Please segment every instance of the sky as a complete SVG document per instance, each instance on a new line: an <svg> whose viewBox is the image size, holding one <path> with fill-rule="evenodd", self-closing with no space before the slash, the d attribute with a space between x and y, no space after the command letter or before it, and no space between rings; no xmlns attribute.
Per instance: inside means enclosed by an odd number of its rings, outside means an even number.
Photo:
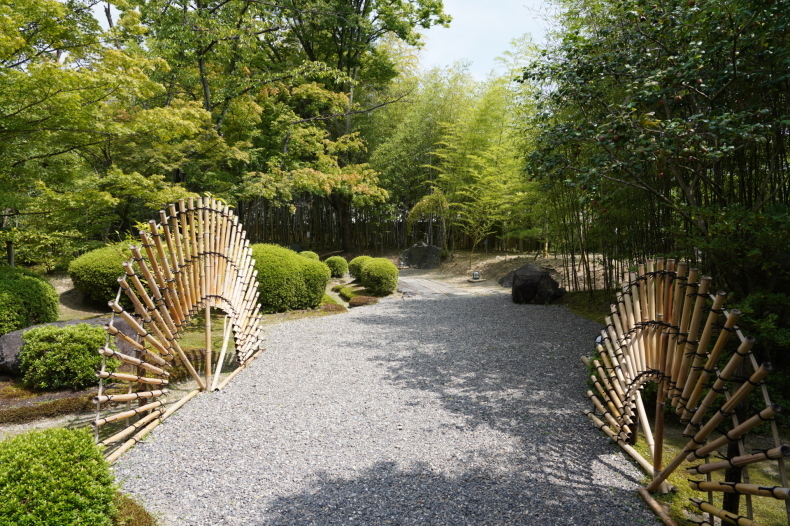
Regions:
<svg viewBox="0 0 790 526"><path fill-rule="evenodd" d="M499 69L495 59L510 48L510 42L526 33L531 34L533 41L538 44L543 43L548 25L545 16L550 8L546 0L444 0L444 10L454 18L449 28L434 27L424 32L427 38L421 54L421 68L426 69L436 66L444 67L452 65L455 61L464 60L471 62L470 70L475 77L482 80L486 78L492 69Z"/></svg>

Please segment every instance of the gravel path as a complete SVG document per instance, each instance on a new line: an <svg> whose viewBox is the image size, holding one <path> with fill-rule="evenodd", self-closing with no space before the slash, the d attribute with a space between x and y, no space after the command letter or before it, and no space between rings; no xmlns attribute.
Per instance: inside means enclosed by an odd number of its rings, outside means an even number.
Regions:
<svg viewBox="0 0 790 526"><path fill-rule="evenodd" d="M598 326L555 306L513 305L508 295L434 295L389 299L345 314L279 324L269 329L267 351L222 392L202 394L181 409L115 465L124 490L138 498L168 526L279 525L501 525L614 525L657 524L635 491L641 474L580 414L589 402L583 397L585 371L577 356L589 349Z"/></svg>

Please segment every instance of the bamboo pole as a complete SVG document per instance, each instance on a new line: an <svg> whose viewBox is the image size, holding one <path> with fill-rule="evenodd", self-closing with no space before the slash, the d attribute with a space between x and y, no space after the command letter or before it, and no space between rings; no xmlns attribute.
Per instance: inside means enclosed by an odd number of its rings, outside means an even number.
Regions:
<svg viewBox="0 0 790 526"><path fill-rule="evenodd" d="M152 391L138 392L125 394L109 395L100 395L93 398L93 401L97 403L114 402L122 402L150 398L155 398L167 395L170 391L166 389Z"/></svg>
<svg viewBox="0 0 790 526"><path fill-rule="evenodd" d="M218 383L221 371L222 365L224 361L231 333L232 333L232 326L229 320L230 316L226 316L223 323L223 340L220 355L217 364L213 382L210 390L215 391Z"/></svg>
<svg viewBox="0 0 790 526"><path fill-rule="evenodd" d="M751 495L765 497L769 497L781 500L786 500L790 499L790 488L774 487L765 487L749 484L740 483L720 482L698 481L690 480L689 483L691 488L698 491L703 491Z"/></svg>
<svg viewBox="0 0 790 526"><path fill-rule="evenodd" d="M738 526L763 526L763 525L753 520L725 511L699 499L691 498L691 502L701 510L727 521L731 524L734 524Z"/></svg>
<svg viewBox="0 0 790 526"><path fill-rule="evenodd" d="M105 447L121 440L133 434L155 419L159 418L164 414L164 409L160 408L148 414L129 426L125 428L121 431L97 443L98 446Z"/></svg>
<svg viewBox="0 0 790 526"><path fill-rule="evenodd" d="M669 516L664 509L644 488L640 488L639 491L640 494L651 509L661 520L666 526L678 526Z"/></svg>
<svg viewBox="0 0 790 526"><path fill-rule="evenodd" d="M731 467L741 467L752 464L769 460L775 460L790 456L790 446L784 445L772 449L748 455L744 455L735 457L722 461L704 464L687 468L690 474L694 475L711 473L711 472L730 468Z"/></svg>
<svg viewBox="0 0 790 526"><path fill-rule="evenodd" d="M715 450L727 443L737 440L746 433L758 425L763 421L767 421L774 418L774 416L782 410L781 406L775 404L765 408L736 427L717 439L707 444L692 451L687 455L686 460L691 461L703 458Z"/></svg>

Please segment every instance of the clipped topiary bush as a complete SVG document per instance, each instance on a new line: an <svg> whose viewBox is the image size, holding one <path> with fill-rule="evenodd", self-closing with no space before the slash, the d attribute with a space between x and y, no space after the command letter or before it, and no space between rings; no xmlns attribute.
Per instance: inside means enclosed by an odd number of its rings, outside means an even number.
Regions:
<svg viewBox="0 0 790 526"><path fill-rule="evenodd" d="M56 321L58 317L58 297L54 287L45 280L34 273L22 269L0 266L0 335L32 325Z"/></svg>
<svg viewBox="0 0 790 526"><path fill-rule="evenodd" d="M312 251L302 251L298 253L298 254L304 257L315 260L320 260L320 258L318 254Z"/></svg>
<svg viewBox="0 0 790 526"><path fill-rule="evenodd" d="M95 376L101 365L101 355L96 351L106 343L106 332L103 327L85 324L77 324L62 327L48 326L37 327L23 333L22 338L24 343L19 355L23 383L30 388L49 390L68 388L81 389L98 384L99 379ZM118 365L117 360L107 360L107 371L116 369Z"/></svg>
<svg viewBox="0 0 790 526"><path fill-rule="evenodd" d="M0 496L0 526L52 526L75 525L110 526L115 512L114 503L116 488L110 469L96 445L88 429L72 430L61 428L54 428L41 431L34 431L0 442Z"/></svg>
<svg viewBox="0 0 790 526"><path fill-rule="evenodd" d="M350 275L357 280L361 280L361 273L362 267L365 263L373 258L370 256L359 256L352 259L348 264L348 270Z"/></svg>
<svg viewBox="0 0 790 526"><path fill-rule="evenodd" d="M280 312L297 309L315 308L319 306L330 276L330 269L319 261L304 257L289 249L269 244L254 244L252 248L258 274L260 296L259 301L264 312Z"/></svg>
<svg viewBox="0 0 790 526"><path fill-rule="evenodd" d="M337 278L341 278L345 276L348 271L349 266L347 262L344 257L338 256L334 256L327 258L324 262L330 269L331 273L331 277Z"/></svg>
<svg viewBox="0 0 790 526"><path fill-rule="evenodd" d="M75 259L69 266L68 270L75 288L85 294L86 298L92 302L106 306L107 302L115 298L118 290L118 278L125 274L121 263L132 258L128 243L121 243L103 247L86 253Z"/></svg>
<svg viewBox="0 0 790 526"><path fill-rule="evenodd" d="M396 291L398 280L398 270L396 266L388 260L384 258L373 258L363 263L361 271L361 281L364 287L375 294L384 295L390 294Z"/></svg>

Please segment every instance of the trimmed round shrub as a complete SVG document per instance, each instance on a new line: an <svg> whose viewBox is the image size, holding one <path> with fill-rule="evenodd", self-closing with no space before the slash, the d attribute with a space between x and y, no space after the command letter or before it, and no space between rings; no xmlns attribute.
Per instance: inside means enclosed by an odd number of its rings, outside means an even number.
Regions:
<svg viewBox="0 0 790 526"><path fill-rule="evenodd" d="M117 279L125 274L121 263L131 259L131 253L128 247L128 243L122 243L107 246L85 253L70 263L68 270L75 288L80 291L92 302L106 306L107 302L115 298L119 285Z"/></svg>
<svg viewBox="0 0 790 526"><path fill-rule="evenodd" d="M348 270L351 276L356 279L361 279L361 273L362 267L365 263L373 258L370 256L359 256L352 259L348 264Z"/></svg>
<svg viewBox="0 0 790 526"><path fill-rule="evenodd" d="M348 271L349 266L347 262L344 257L338 256L334 256L327 258L324 262L330 269L331 273L331 277L337 278L341 278L345 276Z"/></svg>
<svg viewBox="0 0 790 526"><path fill-rule="evenodd" d="M110 526L115 510L114 500L117 488L109 466L96 446L88 429L72 430L61 428L53 428L40 431L34 431L0 442L0 496L0 525L31 526L53 526L76 525Z"/></svg>
<svg viewBox="0 0 790 526"><path fill-rule="evenodd" d="M307 258L315 260L320 260L320 258L318 254L312 251L304 251L297 253L300 255Z"/></svg>
<svg viewBox="0 0 790 526"><path fill-rule="evenodd" d="M19 355L23 383L30 388L52 390L68 388L81 389L100 383L95 372L100 369L102 356L96 350L105 345L107 333L102 326L83 324L76 324L59 327L48 325L35 328L23 333L22 338L24 343ZM118 360L107 360L106 370L114 370L118 365Z"/></svg>
<svg viewBox="0 0 790 526"><path fill-rule="evenodd" d="M17 268L0 266L0 335L37 324L56 321L58 317L58 296L53 286L44 279L32 272Z"/></svg>
<svg viewBox="0 0 790 526"><path fill-rule="evenodd" d="M280 312L296 309L315 308L319 306L330 277L330 269L320 261L301 256L292 250L271 244L256 244L251 246L256 263L255 267L258 271L259 301L264 312Z"/></svg>
<svg viewBox="0 0 790 526"><path fill-rule="evenodd" d="M372 258L364 263L361 270L361 282L365 288L376 294L383 295L391 294L396 290L398 282L398 269L393 263L384 258Z"/></svg>

